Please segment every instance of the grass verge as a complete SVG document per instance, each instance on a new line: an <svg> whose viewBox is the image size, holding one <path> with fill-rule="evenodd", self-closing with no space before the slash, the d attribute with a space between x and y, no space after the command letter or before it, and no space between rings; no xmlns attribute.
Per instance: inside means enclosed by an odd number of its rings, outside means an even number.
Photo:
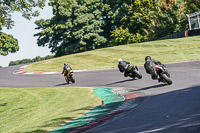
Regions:
<svg viewBox="0 0 200 133"><path fill-rule="evenodd" d="M0 120L1 118L0 125L0 133L17 132L34 132L41 133L46 132L57 127L59 124L63 124L73 119L78 117L87 112L92 108L100 104L100 98L93 95L93 89L89 88L75 88L68 87L66 88L0 88Z"/></svg>
<svg viewBox="0 0 200 133"><path fill-rule="evenodd" d="M33 72L47 72L62 71L63 63L66 62L75 70L87 70L104 69L113 68L117 67L117 58L121 58L130 62L136 65L143 65L145 56L149 55L153 58L160 61L164 63L176 62L196 60L200 60L200 36L196 36L194 37L190 37L178 39L163 40L159 41L154 41L142 43L138 43L118 46L94 50L81 53L68 55L36 63L28 65L28 66L25 70Z"/></svg>

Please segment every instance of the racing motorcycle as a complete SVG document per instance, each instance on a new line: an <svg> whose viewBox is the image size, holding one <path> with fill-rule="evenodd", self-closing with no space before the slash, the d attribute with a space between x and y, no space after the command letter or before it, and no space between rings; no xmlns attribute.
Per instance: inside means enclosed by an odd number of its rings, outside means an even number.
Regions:
<svg viewBox="0 0 200 133"><path fill-rule="evenodd" d="M171 85L172 84L172 80L170 78L170 72L167 70L165 65L156 65L155 68L155 70L158 76L159 76L158 79L159 82L163 82L168 84Z"/></svg>
<svg viewBox="0 0 200 133"><path fill-rule="evenodd" d="M73 73L74 75L73 70L69 70L69 71L67 75L65 70L63 74L64 76L66 81L69 85L70 80L72 83L76 83L75 82L74 76Z"/></svg>
<svg viewBox="0 0 200 133"><path fill-rule="evenodd" d="M138 67L133 65L129 65L127 69L128 73L129 71L128 76L134 79L136 78L141 79L142 78L142 74L139 72Z"/></svg>

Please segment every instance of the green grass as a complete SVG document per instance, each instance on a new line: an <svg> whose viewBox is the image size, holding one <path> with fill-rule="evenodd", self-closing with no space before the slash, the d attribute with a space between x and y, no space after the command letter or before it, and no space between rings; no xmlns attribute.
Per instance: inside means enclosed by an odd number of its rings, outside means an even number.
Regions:
<svg viewBox="0 0 200 133"><path fill-rule="evenodd" d="M78 117L84 113L89 111L92 108L100 104L100 98L93 95L93 89L89 88L72 88L69 87L65 88L0 88L0 133L17 132L36 132L34 133L46 132L59 126L59 124L63 124L73 119Z"/></svg>
<svg viewBox="0 0 200 133"><path fill-rule="evenodd" d="M194 37L190 37L178 39L174 39L158 41L153 41L142 43L138 43L118 46L106 48L99 49L91 51L76 54L68 55L36 63L30 65L24 70L35 72L43 72L58 71L62 71L63 63L66 62L75 70L87 70L104 69L113 68L117 67L117 58L121 58L130 62L136 65L143 65L145 56L149 55L153 58L160 61L164 63L176 62L196 60L200 60L200 36L196 36Z"/></svg>

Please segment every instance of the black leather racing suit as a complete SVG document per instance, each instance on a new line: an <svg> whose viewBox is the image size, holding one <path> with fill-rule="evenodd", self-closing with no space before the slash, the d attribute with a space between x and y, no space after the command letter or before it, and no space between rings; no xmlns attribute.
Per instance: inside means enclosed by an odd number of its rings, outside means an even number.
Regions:
<svg viewBox="0 0 200 133"><path fill-rule="evenodd" d="M64 71L66 76L71 69L72 71L72 68L68 65L64 65L62 73L63 75Z"/></svg>
<svg viewBox="0 0 200 133"><path fill-rule="evenodd" d="M146 73L151 74L152 79L157 79L158 77L158 76L155 70L155 65L161 65L163 64L159 61L157 61L153 59L147 59L145 62L144 67L146 71Z"/></svg>
<svg viewBox="0 0 200 133"><path fill-rule="evenodd" d="M129 73L128 68L130 64L130 62L124 61L120 61L118 65L119 71L123 73L124 71L124 76L127 77L130 72Z"/></svg>

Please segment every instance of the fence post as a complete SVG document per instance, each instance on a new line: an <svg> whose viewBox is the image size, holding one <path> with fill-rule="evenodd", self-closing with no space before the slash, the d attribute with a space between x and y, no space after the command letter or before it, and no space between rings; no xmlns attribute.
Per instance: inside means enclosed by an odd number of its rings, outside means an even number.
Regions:
<svg viewBox="0 0 200 133"><path fill-rule="evenodd" d="M188 37L188 30L186 30L185 33L185 37Z"/></svg>
<svg viewBox="0 0 200 133"><path fill-rule="evenodd" d="M188 18L189 26L189 30L191 30L191 25L190 18L189 14L186 14L186 15Z"/></svg>
<svg viewBox="0 0 200 133"><path fill-rule="evenodd" d="M197 18L199 27L200 29L200 22L199 13L195 13L197 14Z"/></svg>

